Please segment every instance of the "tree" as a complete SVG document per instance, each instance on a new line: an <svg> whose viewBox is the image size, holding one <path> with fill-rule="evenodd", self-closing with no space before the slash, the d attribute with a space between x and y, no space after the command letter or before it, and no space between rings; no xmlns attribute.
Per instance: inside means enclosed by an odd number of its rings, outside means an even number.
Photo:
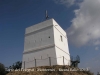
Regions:
<svg viewBox="0 0 100 75"><path fill-rule="evenodd" d="M8 68L13 69L15 70L16 69L21 69L22 62L18 61L16 62L11 66Z"/></svg>
<svg viewBox="0 0 100 75"><path fill-rule="evenodd" d="M5 75L6 74L5 67L1 62L0 64L0 75Z"/></svg>

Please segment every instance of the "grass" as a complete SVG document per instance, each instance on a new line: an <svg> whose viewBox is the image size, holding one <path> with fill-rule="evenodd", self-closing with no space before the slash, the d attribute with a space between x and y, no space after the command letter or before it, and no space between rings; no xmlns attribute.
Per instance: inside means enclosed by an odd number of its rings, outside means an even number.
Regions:
<svg viewBox="0 0 100 75"><path fill-rule="evenodd" d="M66 66L54 65L56 66L45 66L35 67L37 68L32 67L34 68L29 68L31 69L35 68L33 69L35 70L30 72L22 71L12 71L7 74L8 75L92 75L94 74L89 71L59 71L59 68L63 69L67 69L72 68L74 67ZM56 71L36 71L40 68L41 69L53 69ZM78 69L80 68L75 68Z"/></svg>

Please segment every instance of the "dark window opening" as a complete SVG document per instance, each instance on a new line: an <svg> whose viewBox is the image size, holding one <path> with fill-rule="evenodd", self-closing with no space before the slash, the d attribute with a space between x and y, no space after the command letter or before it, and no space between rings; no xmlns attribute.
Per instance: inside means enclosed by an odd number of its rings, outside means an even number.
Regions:
<svg viewBox="0 0 100 75"><path fill-rule="evenodd" d="M63 40L62 36L61 35L60 38L62 42Z"/></svg>

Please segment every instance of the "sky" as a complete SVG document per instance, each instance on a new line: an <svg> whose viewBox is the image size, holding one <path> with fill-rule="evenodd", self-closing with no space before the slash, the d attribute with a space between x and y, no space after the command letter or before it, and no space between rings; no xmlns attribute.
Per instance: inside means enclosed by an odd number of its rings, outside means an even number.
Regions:
<svg viewBox="0 0 100 75"><path fill-rule="evenodd" d="M48 14L50 18L54 18L57 23L65 30L67 34L68 40L69 49L71 56L75 56L74 57L78 55L80 56L80 62L79 67L82 68L87 68L87 67L93 72L97 73L98 71L100 72L100 31L100 0L0 0L0 62L4 64L5 66L9 66L16 62L17 61L21 61L24 48L24 40L25 28L26 28L35 24L45 21L45 10L48 10Z"/></svg>

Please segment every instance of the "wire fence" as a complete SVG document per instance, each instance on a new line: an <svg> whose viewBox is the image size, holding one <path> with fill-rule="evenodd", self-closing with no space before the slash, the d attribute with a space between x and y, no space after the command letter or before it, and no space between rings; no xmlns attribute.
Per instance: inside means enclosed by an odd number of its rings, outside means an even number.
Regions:
<svg viewBox="0 0 100 75"><path fill-rule="evenodd" d="M57 58L53 57L48 57L44 59L40 58L42 59L36 59L29 61L30 60L26 61L23 61L22 63L22 67L23 69L28 68L30 68L40 66L46 66L59 65L70 65L70 60L69 60L63 56L59 57L55 57Z"/></svg>

